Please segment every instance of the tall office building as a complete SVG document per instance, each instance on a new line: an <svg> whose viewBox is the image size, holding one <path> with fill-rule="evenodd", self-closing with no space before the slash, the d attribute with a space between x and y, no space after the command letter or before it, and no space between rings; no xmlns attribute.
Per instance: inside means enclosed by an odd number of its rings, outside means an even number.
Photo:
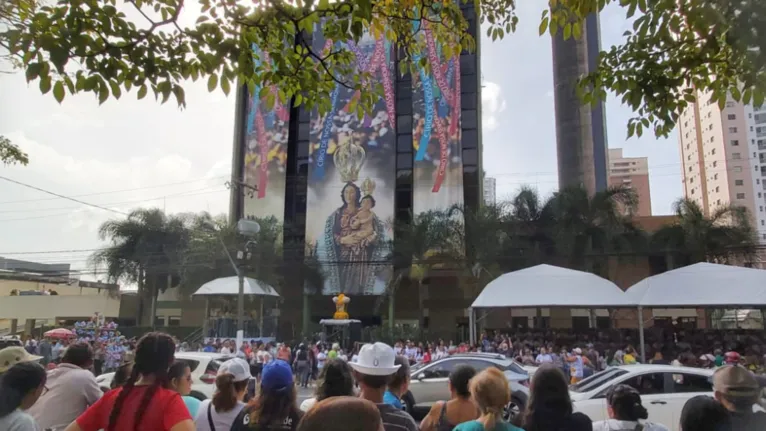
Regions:
<svg viewBox="0 0 766 431"><path fill-rule="evenodd" d="M490 205L494 205L496 202L496 179L492 177L485 177L483 181L483 193L484 203Z"/></svg>
<svg viewBox="0 0 766 431"><path fill-rule="evenodd" d="M636 215L641 216L652 216L648 166L648 157L637 157L631 158L623 157L623 150L619 148L614 149L609 149L609 187L623 186L631 188L635 190L638 197L638 205L636 209Z"/></svg>
<svg viewBox="0 0 766 431"><path fill-rule="evenodd" d="M766 201L764 197L766 189L766 106L756 107L731 100L727 101L724 108L720 109L718 104L710 101L710 92L696 92L697 103L691 103L681 115L678 122L680 153L682 157L684 194L688 198L697 202L706 214L710 214L718 207L729 203L745 207L750 211L761 242L766 242Z"/></svg>
<svg viewBox="0 0 766 431"><path fill-rule="evenodd" d="M248 187L245 194L241 187L231 190L231 218L268 218L283 223L284 258L297 261L315 257L323 275L322 286L314 286L315 295L308 295L300 274L285 282L280 322L283 327L302 320L304 330L308 323L333 315L332 297L341 293L354 299L349 313L364 324L381 324L381 318L391 316L382 309L394 271L390 248L398 231L394 225L411 223L412 217L435 210L448 210L459 204L473 210L481 206L481 121L480 52L466 52L446 60L429 31L422 33L432 67L401 75L398 71L399 54L391 42L368 34L353 46L358 68L372 74L385 90L368 115L358 118L352 109L357 93L340 85L332 92L330 113L324 114L279 101L270 109L260 96L276 88L257 89L250 95L244 87L239 95L233 161L233 176ZM432 297L424 299L429 328L453 328L468 323L464 311L470 304L456 276L446 277L433 285ZM396 319L410 319L418 303L405 295L408 290L403 287L401 301L396 299ZM462 8L471 34L479 40L476 12L468 3ZM317 53L332 45L317 28L309 37Z"/></svg>
<svg viewBox="0 0 766 431"><path fill-rule="evenodd" d="M606 189L608 183L607 160L607 140L604 102L599 102L594 106L582 104L576 93L576 85L579 77L596 69L600 48L599 19L597 14L592 14L585 21L581 38L564 40L561 32L552 38L553 68L557 148L559 187L582 185L590 194Z"/></svg>

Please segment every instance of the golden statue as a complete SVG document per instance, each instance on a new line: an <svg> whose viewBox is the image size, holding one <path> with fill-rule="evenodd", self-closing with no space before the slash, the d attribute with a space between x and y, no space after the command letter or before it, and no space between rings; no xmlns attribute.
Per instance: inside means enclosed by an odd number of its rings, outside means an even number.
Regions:
<svg viewBox="0 0 766 431"><path fill-rule="evenodd" d="M340 320L344 320L349 319L349 315L346 310L347 305L351 299L342 293L337 296L333 297L332 299L336 307L336 311L333 316L333 319Z"/></svg>

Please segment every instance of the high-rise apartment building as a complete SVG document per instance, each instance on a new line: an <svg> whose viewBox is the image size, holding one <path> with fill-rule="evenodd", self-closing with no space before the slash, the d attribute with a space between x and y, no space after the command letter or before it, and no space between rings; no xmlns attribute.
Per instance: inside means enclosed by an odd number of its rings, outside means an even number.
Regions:
<svg viewBox="0 0 766 431"><path fill-rule="evenodd" d="M607 160L607 143L605 109L604 102L600 101L594 105L584 104L576 93L576 87L579 77L596 70L598 57L601 50L599 20L597 13L586 17L581 37L564 40L561 32L552 38L554 92L559 186L563 188L569 186L583 186L590 194L606 189L608 183Z"/></svg>
<svg viewBox="0 0 766 431"><path fill-rule="evenodd" d="M492 177L485 177L483 181L483 193L484 203L490 205L494 205L496 202L496 179Z"/></svg>
<svg viewBox="0 0 766 431"><path fill-rule="evenodd" d="M710 92L696 92L697 102L691 104L681 115L678 122L680 153L682 157L684 192L686 197L697 202L708 215L721 205L733 204L746 207L751 213L754 225L762 242L766 242L766 201L764 197L766 191L766 106L757 107L731 100L727 101L723 109L710 100Z"/></svg>
<svg viewBox="0 0 766 431"><path fill-rule="evenodd" d="M619 148L609 149L609 187L623 186L631 188L635 190L638 197L638 205L636 209L636 215L641 216L651 216L652 212L651 207L651 198L649 181L648 162L648 157L623 157L623 150Z"/></svg>

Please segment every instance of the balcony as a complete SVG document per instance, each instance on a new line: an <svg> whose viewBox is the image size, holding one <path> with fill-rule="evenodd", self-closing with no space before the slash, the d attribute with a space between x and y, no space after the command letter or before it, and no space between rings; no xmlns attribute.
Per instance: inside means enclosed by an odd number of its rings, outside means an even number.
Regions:
<svg viewBox="0 0 766 431"><path fill-rule="evenodd" d="M120 304L119 296L112 297L107 295L33 295L29 296L3 296L0 300L0 319L50 319L91 317L96 311L108 318L115 318L119 316Z"/></svg>

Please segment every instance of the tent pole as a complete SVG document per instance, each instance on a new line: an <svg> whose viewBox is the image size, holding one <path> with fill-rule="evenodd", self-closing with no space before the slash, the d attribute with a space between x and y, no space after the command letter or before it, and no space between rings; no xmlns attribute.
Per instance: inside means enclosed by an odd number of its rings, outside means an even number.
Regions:
<svg viewBox="0 0 766 431"><path fill-rule="evenodd" d="M205 295L205 309L202 330L202 336L203 344L205 343L205 339L208 337L209 333L208 334L210 308L209 297Z"/></svg>
<svg viewBox="0 0 766 431"><path fill-rule="evenodd" d="M640 345L641 362L646 364L646 359L644 331L643 311L643 307L639 306L638 309L639 339Z"/></svg>
<svg viewBox="0 0 766 431"><path fill-rule="evenodd" d="M469 312L469 341L472 346L475 344L475 323L476 325L475 318L474 310L471 306L468 310Z"/></svg>

